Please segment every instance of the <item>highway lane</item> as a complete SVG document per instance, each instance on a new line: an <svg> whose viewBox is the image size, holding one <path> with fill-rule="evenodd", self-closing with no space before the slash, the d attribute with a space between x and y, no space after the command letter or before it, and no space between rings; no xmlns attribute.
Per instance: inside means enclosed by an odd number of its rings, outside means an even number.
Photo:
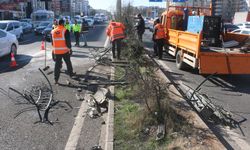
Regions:
<svg viewBox="0 0 250 150"><path fill-rule="evenodd" d="M30 105L19 105L15 103L19 101L14 94L8 91L8 87L13 87L21 91L35 83L40 82L45 82L38 70L38 68L44 68L44 51L40 51L41 41L41 37L33 34L27 34L21 42L18 49L18 55L15 57L18 64L17 68L9 68L9 57L0 58L0 88L5 90L14 99L12 100L2 93L0 93L0 150L7 150L18 149L25 150L29 149L54 150L63 150L67 141L70 133L81 102L76 100L75 94L75 90L76 89L62 86L56 87L53 85L56 94L56 98L60 100L68 100L73 107L73 110L67 111L63 108L56 109L50 113L49 119L53 121L59 121L52 126L45 124L37 123L39 124L34 124L34 122L39 120L38 116L36 111L25 112L15 119L14 117L16 113ZM73 67L76 72L83 75L88 68L94 64L93 58L90 54L90 50L93 48L103 47L106 38L105 34L106 24L96 26L96 28L90 30L87 37L89 41L88 43L88 47L72 47L73 51L72 60ZM81 147L85 146L90 147L96 144L96 142L100 136L99 133L93 132L97 129L93 128L88 129L88 127L99 127L101 121L97 119L84 122L84 126L88 126L82 130L84 131L88 130L89 132L79 139L82 143L77 146ZM50 66L49 72L53 71L54 63L51 57L51 44L47 43L48 48L47 57L47 65ZM59 82L64 84L68 76L62 73ZM53 83L53 74L48 75L50 81ZM63 73L66 69L65 64L63 64ZM74 39L72 36L72 45L74 45ZM96 139L92 141L91 138L98 138ZM90 141L83 140L81 139L89 139ZM93 137L92 133L97 135Z"/></svg>

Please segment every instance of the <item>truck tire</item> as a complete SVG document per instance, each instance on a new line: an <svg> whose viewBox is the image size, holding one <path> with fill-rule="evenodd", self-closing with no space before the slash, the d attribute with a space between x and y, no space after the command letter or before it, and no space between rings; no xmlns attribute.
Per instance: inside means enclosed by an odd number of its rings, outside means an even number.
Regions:
<svg viewBox="0 0 250 150"><path fill-rule="evenodd" d="M181 54L182 52L179 50L176 55L176 65L178 69L182 70L186 68L186 66L185 62L183 62Z"/></svg>

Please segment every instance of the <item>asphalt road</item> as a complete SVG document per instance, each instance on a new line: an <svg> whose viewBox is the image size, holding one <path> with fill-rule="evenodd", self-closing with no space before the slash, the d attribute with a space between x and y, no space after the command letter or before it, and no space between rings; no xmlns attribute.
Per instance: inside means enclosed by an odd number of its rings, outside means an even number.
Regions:
<svg viewBox="0 0 250 150"><path fill-rule="evenodd" d="M18 53L16 59L18 66L15 68L9 68L10 59L8 56L0 58L0 104L0 150L11 150L16 149L25 150L29 149L50 150L61 150L65 147L79 109L81 105L82 101L77 101L75 96L76 88L63 86L53 86L55 93L55 99L67 101L74 107L70 109L66 106L60 105L55 109L51 111L49 118L52 121L56 122L53 126L41 123L34 123L39 120L37 112L34 110L23 113L16 118L14 118L15 114L24 108L26 108L31 105L23 104L16 104L21 101L14 93L9 91L8 88L12 87L21 91L39 83L46 83L45 79L40 74L38 68L45 68L44 59L44 51L40 50L42 36L36 36L31 33L24 36L24 40L19 42ZM103 47L106 38L105 34L106 24L102 25L98 25L93 29L90 30L87 36L88 41L88 47L73 47L72 63L74 70L78 74L83 76L89 67L90 67L94 64L94 60L89 51L93 48L99 48ZM91 120L90 118L86 118L83 127L82 132L87 132L80 135L85 136L78 139L82 143L78 143L77 147L81 149L85 148L89 149L92 146L98 144L100 136L100 129L101 119ZM48 51L47 54L47 66L51 66L47 72L49 80L53 83L53 73L54 63L51 58L51 50L52 48L50 43L46 43ZM66 69L65 64L63 64L62 72L59 81L62 85L66 85L66 79L69 77L64 73ZM74 40L72 37L72 45L74 45ZM9 94L7 95L4 94L3 90ZM8 95L13 98L14 99L9 99Z"/></svg>
<svg viewBox="0 0 250 150"><path fill-rule="evenodd" d="M201 88L201 92L207 94L214 104L222 106L225 109L229 111L234 114L234 118L239 121L245 118L248 120L244 122L240 125L241 129L239 128L235 129L231 129L230 131L238 133L238 137L247 141L247 143L250 143L250 103L249 105L250 97L250 75L216 75L203 84ZM198 70L194 70L191 68L184 70L178 70L175 63L175 59L169 55L165 53L163 59L164 64L172 71L168 75L176 82L182 81L184 86L187 85L194 89L208 76L199 75ZM152 42L150 41L151 37L151 33L147 32L144 36L144 40L145 46L152 48ZM225 133L222 131L217 131L221 135L227 140L233 140L227 137L232 133ZM184 93L186 92L181 86L180 88ZM220 126L222 128L226 128L224 127Z"/></svg>

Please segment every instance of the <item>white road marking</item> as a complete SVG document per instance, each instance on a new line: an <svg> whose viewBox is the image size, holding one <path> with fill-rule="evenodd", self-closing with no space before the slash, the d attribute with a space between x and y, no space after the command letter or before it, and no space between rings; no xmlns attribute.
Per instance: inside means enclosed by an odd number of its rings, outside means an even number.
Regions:
<svg viewBox="0 0 250 150"><path fill-rule="evenodd" d="M84 101L83 101L79 110L78 113L77 118L76 116L75 121L69 137L65 147L65 150L75 150L77 146L78 142L81 132L83 125L85 119L87 114L88 104ZM93 66L89 68L88 71L90 71L96 66Z"/></svg>
<svg viewBox="0 0 250 150"><path fill-rule="evenodd" d="M88 106L86 102L83 101L79 110L77 117L76 116L75 121L69 137L67 143L65 147L65 150L75 150L77 146L80 135L82 128L86 115Z"/></svg>

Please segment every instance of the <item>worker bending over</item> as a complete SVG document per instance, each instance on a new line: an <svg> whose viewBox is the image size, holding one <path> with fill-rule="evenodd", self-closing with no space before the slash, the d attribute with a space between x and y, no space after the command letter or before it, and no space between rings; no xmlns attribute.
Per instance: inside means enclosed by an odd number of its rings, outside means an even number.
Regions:
<svg viewBox="0 0 250 150"><path fill-rule="evenodd" d="M121 40L126 37L125 36L124 31L125 31L125 27L122 23L118 22L115 22L112 20L109 25L106 31L107 36L109 36L112 43L112 48L113 58L116 58L115 52L117 48L117 55L118 59L120 59L121 45Z"/></svg>

